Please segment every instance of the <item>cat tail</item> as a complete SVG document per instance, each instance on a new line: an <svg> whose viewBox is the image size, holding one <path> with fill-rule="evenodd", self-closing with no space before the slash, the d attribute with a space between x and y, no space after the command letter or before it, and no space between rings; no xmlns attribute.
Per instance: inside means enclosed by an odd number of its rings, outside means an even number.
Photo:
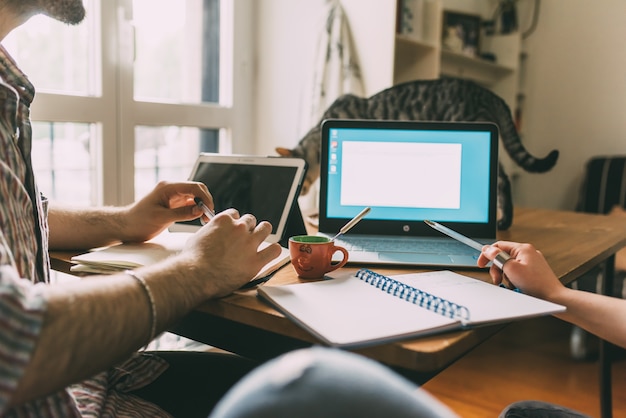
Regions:
<svg viewBox="0 0 626 418"><path fill-rule="evenodd" d="M559 154L559 150L552 150L548 155L543 158L538 158L532 155L524 146L514 123L508 106L501 108L497 117L502 142L509 156L514 161L527 172L536 173L542 173L551 170L555 165L558 159Z"/></svg>

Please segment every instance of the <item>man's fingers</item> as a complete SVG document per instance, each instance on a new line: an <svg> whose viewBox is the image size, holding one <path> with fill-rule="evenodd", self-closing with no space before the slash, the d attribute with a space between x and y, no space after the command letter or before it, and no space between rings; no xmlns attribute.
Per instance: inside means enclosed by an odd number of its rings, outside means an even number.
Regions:
<svg viewBox="0 0 626 418"><path fill-rule="evenodd" d="M264 265L268 263L272 260L279 256L281 252L281 248L279 244L272 244L267 247L259 251L259 255L262 260L263 264Z"/></svg>
<svg viewBox="0 0 626 418"><path fill-rule="evenodd" d="M255 229L257 225L257 221L255 217L253 215L249 214L245 214L240 218L240 222L244 223L247 227L250 232L254 232Z"/></svg>
<svg viewBox="0 0 626 418"><path fill-rule="evenodd" d="M235 219L239 219L240 217L239 211L233 208L229 208L219 213L222 214L222 213L227 215L230 216Z"/></svg>
<svg viewBox="0 0 626 418"><path fill-rule="evenodd" d="M262 242L263 241L271 234L272 230L272 226L269 222L265 221L261 221L256 227L254 231L254 233L260 237Z"/></svg>

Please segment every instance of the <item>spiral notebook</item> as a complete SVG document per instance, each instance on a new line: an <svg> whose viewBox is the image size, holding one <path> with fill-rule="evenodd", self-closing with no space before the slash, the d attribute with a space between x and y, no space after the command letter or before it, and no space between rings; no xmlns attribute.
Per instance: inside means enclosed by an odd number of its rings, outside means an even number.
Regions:
<svg viewBox="0 0 626 418"><path fill-rule="evenodd" d="M327 345L341 347L359 347L448 331L457 330L562 312L565 307L456 273L449 270L389 276L384 276L367 269L361 269L354 273L338 273L334 278L320 281L277 286L263 286L257 290L259 296L272 304L285 315L317 337Z"/></svg>

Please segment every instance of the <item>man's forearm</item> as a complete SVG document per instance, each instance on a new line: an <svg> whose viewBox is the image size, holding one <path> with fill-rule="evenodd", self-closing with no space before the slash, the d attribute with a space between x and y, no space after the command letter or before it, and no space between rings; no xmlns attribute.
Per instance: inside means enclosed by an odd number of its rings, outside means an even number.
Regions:
<svg viewBox="0 0 626 418"><path fill-rule="evenodd" d="M105 207L101 208L75 208L51 206L49 210L48 220L50 233L49 238L49 248L52 250L85 249L119 243L122 238L123 224L122 208Z"/></svg>
<svg viewBox="0 0 626 418"><path fill-rule="evenodd" d="M144 278L153 296L156 318L152 317L152 306L143 286L133 277L123 274L112 276L88 278L65 285L49 286L48 306L41 334L29 365L12 400L13 405L37 398L89 377L126 359L133 352L148 342L152 328L152 321L156 320L157 334L166 329L206 298L205 289L184 277L185 265L180 263L165 262L142 270L137 274Z"/></svg>

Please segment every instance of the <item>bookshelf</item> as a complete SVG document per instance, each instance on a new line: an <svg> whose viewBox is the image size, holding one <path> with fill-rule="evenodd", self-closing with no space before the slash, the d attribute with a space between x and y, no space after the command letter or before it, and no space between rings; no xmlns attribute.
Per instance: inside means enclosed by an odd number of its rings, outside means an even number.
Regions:
<svg viewBox="0 0 626 418"><path fill-rule="evenodd" d="M497 58L493 61L446 49L442 40L445 12L455 12L476 16L487 20L487 13L492 10L494 2L485 2L491 7L479 7L467 1L461 10L458 2L442 0L399 0L396 4L396 29L394 47L393 85L415 79L429 79L449 76L470 79L485 87L490 89L500 96L508 103L512 110L516 109L520 86L519 73L521 50L521 35L517 32L504 35L480 36L479 53L490 53ZM401 9L405 3L418 9L409 25L409 30L402 24Z"/></svg>
<svg viewBox="0 0 626 418"><path fill-rule="evenodd" d="M489 89L504 99L509 106L514 117L521 110L524 95L521 91L521 36L519 31L504 35L479 36L479 44L476 56L450 50L446 48L443 41L444 19L446 12L458 13L470 16L474 16L487 21L497 4L496 0L485 1L429 0L397 0L396 5L396 22L394 42L393 78L392 85L416 79L435 79L443 76L456 77L472 80ZM412 6L418 9L409 25L412 30L406 31L400 12L403 4ZM507 154L500 152L501 161L513 182L520 170L510 159ZM491 53L495 58L494 62L480 57L477 53Z"/></svg>

